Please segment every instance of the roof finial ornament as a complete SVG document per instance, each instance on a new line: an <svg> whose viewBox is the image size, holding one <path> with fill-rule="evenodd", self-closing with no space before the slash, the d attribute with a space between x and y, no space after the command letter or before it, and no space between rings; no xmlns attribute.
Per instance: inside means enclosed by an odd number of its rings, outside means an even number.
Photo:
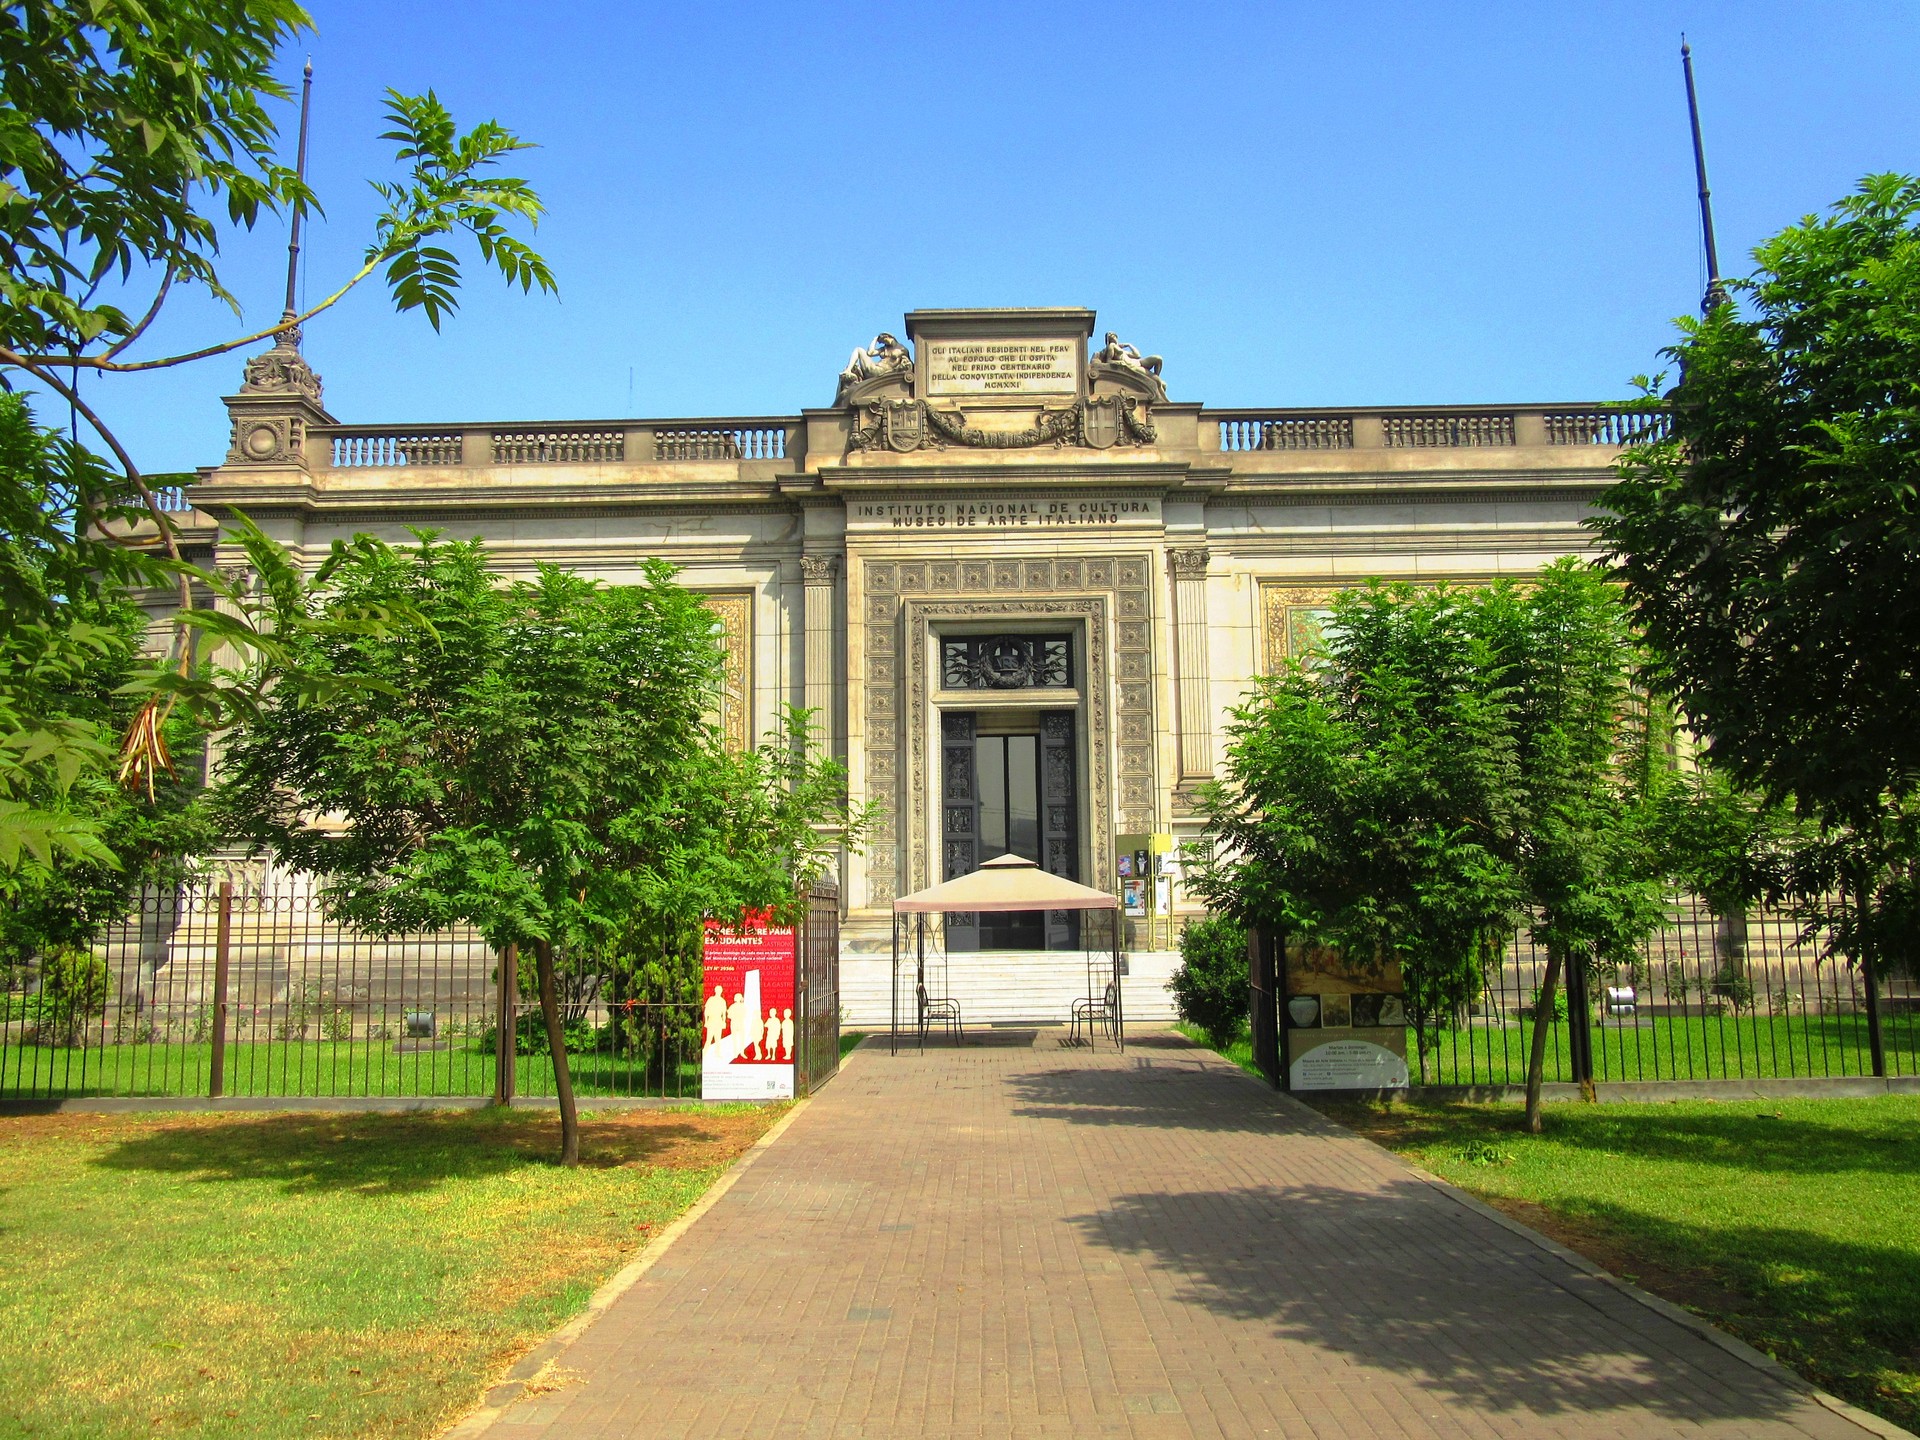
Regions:
<svg viewBox="0 0 1920 1440"><path fill-rule="evenodd" d="M1707 281L1701 305L1702 314L1709 314L1718 306L1728 303L1730 298L1720 276L1715 235L1690 46L1682 34L1681 51L1691 129L1707 270Z"/></svg>
<svg viewBox="0 0 1920 1440"><path fill-rule="evenodd" d="M291 323L298 316L297 297L299 255L305 205L296 197L292 208L285 298L280 330L271 350L248 359L242 393L301 393L317 403L321 396L321 382L299 351L302 335L299 326ZM306 175L313 68L310 55L304 66L296 165L296 176L304 186Z"/></svg>

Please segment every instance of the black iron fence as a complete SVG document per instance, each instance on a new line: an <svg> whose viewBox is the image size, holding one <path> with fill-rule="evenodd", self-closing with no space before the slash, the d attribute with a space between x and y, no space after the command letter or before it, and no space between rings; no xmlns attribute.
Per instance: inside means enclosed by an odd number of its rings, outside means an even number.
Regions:
<svg viewBox="0 0 1920 1440"><path fill-rule="evenodd" d="M489 1097L553 1095L553 1058L537 1005L522 1003L517 962L506 964L470 929L383 939L325 920L304 880L243 867L226 878L170 891L144 891L130 914L87 949L34 957L0 975L0 1100L125 1096ZM701 1091L701 1015L698 1000L667 1003L623 994L618 974L571 974L560 986L566 1045L575 1088L582 1097L698 1098ZM797 945L799 1002L803 1008L795 1056L801 1094L830 1078L838 1064L837 894L816 889Z"/></svg>
<svg viewBox="0 0 1920 1440"><path fill-rule="evenodd" d="M1696 897L1672 900L1666 925L1645 943L1637 960L1560 988L1551 1017L1545 1078L1560 1081L1730 1080L1875 1075L1876 1069L1867 981L1860 968L1829 952L1827 935L1791 916L1766 911L1722 916ZM1545 949L1522 927L1479 1000L1435 1035L1427 1061L1430 1084L1522 1084L1546 962ZM1909 978L1881 976L1875 989L1883 1057L1878 1072L1894 1076L1920 1074L1920 993ZM1419 1077L1416 1036L1409 1032L1410 1069Z"/></svg>
<svg viewBox="0 0 1920 1440"><path fill-rule="evenodd" d="M1693 896L1671 900L1666 925L1644 944L1636 961L1591 976L1571 975L1551 1001L1544 1078L1550 1082L1660 1082L1920 1075L1920 989L1909 976L1878 976L1871 993L1862 969L1829 952L1828 935L1791 916L1764 911L1726 916ZM1424 1056L1419 1031L1408 1029L1407 1052L1412 1083L1454 1086L1524 1085L1547 956L1525 926L1518 928L1478 999L1428 1031ZM1279 1033L1255 1025L1255 1059L1277 1076L1281 1051ZM1251 998L1254 1010L1275 1005L1277 989L1255 965Z"/></svg>

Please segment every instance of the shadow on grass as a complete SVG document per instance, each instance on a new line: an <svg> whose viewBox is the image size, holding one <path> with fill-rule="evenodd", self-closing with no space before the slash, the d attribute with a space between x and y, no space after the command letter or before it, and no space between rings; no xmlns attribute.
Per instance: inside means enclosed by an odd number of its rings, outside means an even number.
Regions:
<svg viewBox="0 0 1920 1440"><path fill-rule="evenodd" d="M1636 1106L1627 1111L1610 1106L1551 1105L1545 1112L1546 1132L1554 1143L1583 1150L1650 1161L1715 1166L1757 1174L1830 1175L1853 1172L1909 1176L1920 1182L1920 1137L1892 1112L1870 1124L1840 1124L1796 1116L1791 1101L1717 1106L1710 1112ZM1449 1105L1394 1106L1387 1110L1350 1102L1319 1102L1325 1113L1395 1148L1416 1148L1520 1133L1523 1116L1520 1108Z"/></svg>
<svg viewBox="0 0 1920 1440"><path fill-rule="evenodd" d="M557 1117L483 1112L451 1115L280 1115L160 1124L122 1140L91 1162L104 1169L174 1174L201 1181L268 1181L288 1192L355 1192L373 1196L428 1191L448 1183L555 1165L561 1139ZM688 1143L710 1138L702 1128L685 1122L582 1121L583 1166L598 1168L657 1163Z"/></svg>
<svg viewBox="0 0 1920 1440"><path fill-rule="evenodd" d="M1817 1349L1824 1339L1854 1351L1863 1339L1889 1353L1883 1359L1905 1357L1902 1367L1909 1372L1920 1370L1920 1279L1911 1249L1859 1240L1844 1240L1791 1227L1756 1224L1698 1226L1614 1202L1557 1200L1555 1208L1641 1242L1660 1257L1709 1265L1729 1278L1791 1328L1771 1333L1797 1336L1800 1345ZM1920 1403L1908 1412L1907 1424L1920 1417ZM1920 1402L1920 1387L1911 1399Z"/></svg>
<svg viewBox="0 0 1920 1440"><path fill-rule="evenodd" d="M1596 1416L1641 1410L1686 1423L1771 1421L1809 1403L1787 1386L1761 1377L1740 1362L1407 1177L1365 1191L1313 1185L1120 1195L1104 1212L1070 1218L1087 1243L1146 1258L1178 1278L1180 1299L1223 1316L1268 1324L1274 1336L1491 1413ZM1702 1386L1702 1370L1719 1382Z"/></svg>

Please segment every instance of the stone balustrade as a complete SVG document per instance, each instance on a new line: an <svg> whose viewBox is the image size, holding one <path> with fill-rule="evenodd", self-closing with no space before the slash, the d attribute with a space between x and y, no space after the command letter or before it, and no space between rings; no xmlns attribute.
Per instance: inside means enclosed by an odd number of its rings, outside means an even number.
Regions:
<svg viewBox="0 0 1920 1440"><path fill-rule="evenodd" d="M787 458L801 423L798 418L777 418L422 427L412 426L313 426L311 433L330 468L453 467L713 461L778 460Z"/></svg>
<svg viewBox="0 0 1920 1440"><path fill-rule="evenodd" d="M1609 405L1504 408L1454 407L1433 410L1209 411L1206 417L1217 424L1219 450L1236 453L1281 450L1345 450L1357 448L1470 448L1533 445L1623 447L1665 434L1670 417L1662 411L1631 410Z"/></svg>
<svg viewBox="0 0 1920 1440"><path fill-rule="evenodd" d="M324 465L335 469L801 461L806 423L796 416L734 419L455 426L314 426L311 433ZM1621 448L1665 433L1670 418L1663 412L1593 404L1507 407L1434 407L1425 409L1205 410L1184 406L1191 445L1237 454L1280 451L1332 452L1377 449L1449 449L1542 446ZM1163 424L1161 445L1181 449L1178 424Z"/></svg>

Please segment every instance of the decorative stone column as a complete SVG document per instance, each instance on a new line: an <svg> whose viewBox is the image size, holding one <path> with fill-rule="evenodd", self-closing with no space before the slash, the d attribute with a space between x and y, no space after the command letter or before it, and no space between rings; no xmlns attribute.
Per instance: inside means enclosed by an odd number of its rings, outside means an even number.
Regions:
<svg viewBox="0 0 1920 1440"><path fill-rule="evenodd" d="M804 587L804 705L814 713L810 722L818 743L828 754L840 756L843 748L839 733L836 710L837 650L834 630L836 577L839 566L838 555L810 555L801 558Z"/></svg>
<svg viewBox="0 0 1920 1440"><path fill-rule="evenodd" d="M1168 556L1174 591L1174 617L1176 626L1175 671L1179 721L1178 740L1180 781L1212 779L1213 761L1209 673L1206 580L1211 553L1204 547L1170 548Z"/></svg>

